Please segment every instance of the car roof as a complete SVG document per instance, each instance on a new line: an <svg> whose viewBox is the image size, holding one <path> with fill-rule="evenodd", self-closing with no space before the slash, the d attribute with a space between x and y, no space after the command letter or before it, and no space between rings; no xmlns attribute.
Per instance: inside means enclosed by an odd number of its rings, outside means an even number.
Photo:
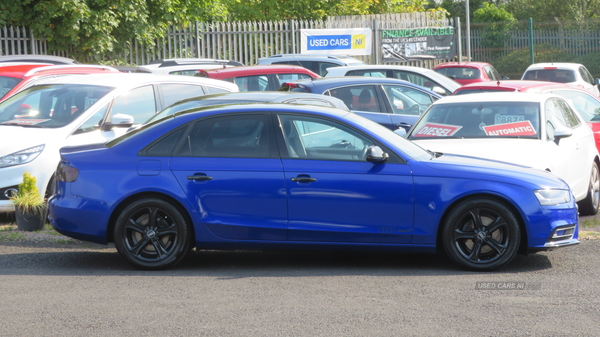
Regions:
<svg viewBox="0 0 600 337"><path fill-rule="evenodd" d="M482 62L447 62L445 63L441 63L435 66L434 69L443 68L458 67L481 68L485 66L491 65L490 63Z"/></svg>
<svg viewBox="0 0 600 337"><path fill-rule="evenodd" d="M138 73L97 73L99 74L76 75L56 77L44 79L35 85L46 84L73 84L94 85L112 87L132 87L140 85L160 82L169 83L209 84L215 86L230 88L237 88L237 85L229 82L219 80L189 76L166 75L162 75Z"/></svg>
<svg viewBox="0 0 600 337"><path fill-rule="evenodd" d="M285 83L294 83L301 84L322 90L329 87L346 85L361 84L401 84L417 88L428 91L437 96L441 96L427 89L407 81L393 78L381 77L350 76L344 77L326 77L311 79L288 81Z"/></svg>
<svg viewBox="0 0 600 337"><path fill-rule="evenodd" d="M236 75L249 75L268 74L291 73L300 73L314 75L311 77L320 77L319 75L303 67L295 65L279 64L273 64L271 65L261 65L245 66L204 70L201 71L209 76L209 77L222 78L232 77Z"/></svg>
<svg viewBox="0 0 600 337"><path fill-rule="evenodd" d="M567 69L578 70L579 68L580 67L584 65L577 63L559 62L561 63L535 63L530 65L526 70L542 69L547 68L562 68Z"/></svg>
<svg viewBox="0 0 600 337"><path fill-rule="evenodd" d="M495 102L499 101L516 102L542 102L551 96L554 97L561 97L553 94L534 93L512 92L487 92L485 93L476 93L465 95L456 95L446 96L432 103L433 105L449 103L463 103L486 102Z"/></svg>
<svg viewBox="0 0 600 337"><path fill-rule="evenodd" d="M545 89L562 88L577 88L577 87L569 84L554 82L549 82L526 80L505 80L501 81L487 81L467 84L455 90L455 93L460 91L469 90L490 90L492 91L500 89L513 89L513 91L530 92L540 92Z"/></svg>
<svg viewBox="0 0 600 337"><path fill-rule="evenodd" d="M53 65L46 63L18 63L8 62L6 63L0 63L0 76L10 77L17 78L23 78L26 73L33 69L40 68L44 68Z"/></svg>
<svg viewBox="0 0 600 337"><path fill-rule="evenodd" d="M177 113L173 116L181 116L197 114L203 114L224 111L230 112L241 111L247 113L256 111L259 112L293 112L306 113L307 109L306 106L302 105L279 103L268 103L259 102L255 103L243 103L231 105L223 105L211 106L201 109L184 110L184 111ZM316 113L323 116L336 117L341 117L351 113L350 111L334 108L319 106L310 106L309 113Z"/></svg>
<svg viewBox="0 0 600 337"><path fill-rule="evenodd" d="M277 54L267 57L263 58L259 58L259 63L268 60L277 60L281 59L294 60L325 60L330 62L342 64L353 63L359 63L363 64L364 62L352 57L348 56L327 55L321 54Z"/></svg>
<svg viewBox="0 0 600 337"><path fill-rule="evenodd" d="M324 99L341 106L345 105L342 100L331 96L322 95L318 95L310 93L298 92L276 91L260 91L256 92L234 92L222 93L199 96L183 100L174 104L186 102L215 100L222 101L243 102L281 102L293 99L315 99L322 100Z"/></svg>
<svg viewBox="0 0 600 337"><path fill-rule="evenodd" d="M100 72L104 71L109 72L119 72L119 70L109 66L99 65L77 64L72 64L68 65L53 65L41 67L33 68L22 76L25 77L36 75L64 74L78 73L89 72Z"/></svg>
<svg viewBox="0 0 600 337"><path fill-rule="evenodd" d="M64 57L49 55L33 55L29 54L27 55L16 55L0 56L0 62L13 62L17 61L24 62L35 62L57 64L69 64L78 63L73 59Z"/></svg>
<svg viewBox="0 0 600 337"><path fill-rule="evenodd" d="M341 72L360 69L388 69L405 70L421 72L431 74L436 74L433 76L444 76L430 69L414 66L390 65L353 65L351 66L345 66L330 68L329 67L328 72Z"/></svg>

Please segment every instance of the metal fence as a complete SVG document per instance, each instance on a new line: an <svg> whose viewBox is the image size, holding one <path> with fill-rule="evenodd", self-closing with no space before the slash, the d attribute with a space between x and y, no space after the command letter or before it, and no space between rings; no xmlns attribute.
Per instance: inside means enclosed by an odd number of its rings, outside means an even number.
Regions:
<svg viewBox="0 0 600 337"><path fill-rule="evenodd" d="M128 46L126 52L100 56L103 61L117 60L121 63L140 65L146 64L155 59L193 57L224 59L232 59L248 65L256 64L259 58L282 53L300 53L300 29L368 28L373 30L375 47L380 36L380 30L427 27L452 26L453 20L433 18L431 13L405 13L401 14L333 17L323 21L313 21L293 20L283 21L195 23L186 27L178 26L169 28L164 38L156 40L151 44L146 44L133 40L127 42ZM8 27L0 30L0 55L23 54L51 54L67 56L67 51L48 51L45 39L34 37L26 27ZM378 51L374 50L372 56L356 57L370 64L378 63ZM412 61L408 64L432 67L440 60L427 60L425 61ZM85 63L91 60L77 60Z"/></svg>

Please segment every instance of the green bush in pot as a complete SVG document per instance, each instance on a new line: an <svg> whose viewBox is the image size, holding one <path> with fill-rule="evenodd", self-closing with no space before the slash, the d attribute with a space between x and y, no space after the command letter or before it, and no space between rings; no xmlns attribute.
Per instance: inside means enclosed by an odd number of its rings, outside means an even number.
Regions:
<svg viewBox="0 0 600 337"><path fill-rule="evenodd" d="M15 206L15 214L17 226L19 230L32 231L43 229L47 216L47 204L36 186L36 178L32 176L29 172L24 172L23 177L23 182L18 185L18 192L10 200Z"/></svg>

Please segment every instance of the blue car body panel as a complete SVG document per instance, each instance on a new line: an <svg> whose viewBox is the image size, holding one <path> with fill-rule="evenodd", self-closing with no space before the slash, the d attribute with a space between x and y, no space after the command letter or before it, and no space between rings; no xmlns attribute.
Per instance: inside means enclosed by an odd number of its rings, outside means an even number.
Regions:
<svg viewBox="0 0 600 337"><path fill-rule="evenodd" d="M544 248L553 230L560 226L578 224L575 200L553 206L541 206L532 190L543 188L569 189L564 182L548 173L514 165L469 157L449 155L414 158L401 150L405 140L382 128L342 110L314 107L259 104L215 107L190 113L175 115L131 133L113 144L66 148L61 149L62 162L78 169L80 174L74 182L58 181L55 195L49 200L50 220L56 230L71 237L105 244L111 241L114 223L121 209L133 199L152 196L163 198L177 206L191 221L197 248L230 249L288 247L364 247L413 251L433 251L437 248L439 231L446 214L459 201L467 198L487 196L503 202L519 214L528 248ZM225 113L245 113L250 111L272 114L307 114L342 123L369 137L390 152L391 158L383 164L365 161L317 160L282 157L277 151L268 158L232 158L190 157L173 155L149 156L140 154L145 147L169 131L196 120ZM308 182L293 182L294 177L308 177L316 180ZM190 176L201 175L212 178L205 180L189 180Z"/></svg>

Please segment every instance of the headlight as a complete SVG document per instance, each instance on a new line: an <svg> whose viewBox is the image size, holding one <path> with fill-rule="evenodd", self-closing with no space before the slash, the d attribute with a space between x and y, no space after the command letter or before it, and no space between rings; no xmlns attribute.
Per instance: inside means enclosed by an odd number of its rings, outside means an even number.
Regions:
<svg viewBox="0 0 600 337"><path fill-rule="evenodd" d="M0 168L5 167L23 164L30 162L36 158L44 149L44 145L40 145L17 152L1 157L0 158Z"/></svg>
<svg viewBox="0 0 600 337"><path fill-rule="evenodd" d="M541 206L548 206L560 204L569 202L571 199L571 194L569 190L553 189L545 189L541 190L535 190L534 193L538 200Z"/></svg>

